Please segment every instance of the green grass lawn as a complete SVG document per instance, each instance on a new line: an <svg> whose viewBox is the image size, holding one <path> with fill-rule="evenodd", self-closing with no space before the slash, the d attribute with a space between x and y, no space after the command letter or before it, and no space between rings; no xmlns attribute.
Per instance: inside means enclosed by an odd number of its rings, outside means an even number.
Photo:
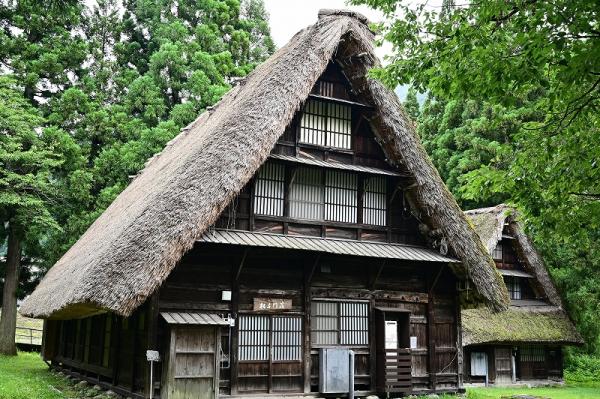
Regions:
<svg viewBox="0 0 600 399"><path fill-rule="evenodd" d="M553 387L531 388L471 388L467 389L468 399L492 399L507 398L519 394L523 394L545 398L558 399L600 399L600 382L598 387L583 387L571 386Z"/></svg>
<svg viewBox="0 0 600 399"><path fill-rule="evenodd" d="M71 398L76 397L77 392L67 379L49 372L48 367L41 359L38 353L19 352L18 356L14 357L9 357L0 355L0 399L48 399Z"/></svg>
<svg viewBox="0 0 600 399"><path fill-rule="evenodd" d="M89 388L81 390L76 387L67 379L54 373L49 372L48 368L37 353L19 352L17 357L0 356L0 399L54 399L90 397L99 394ZM468 388L468 399L496 399L504 397L509 397L516 394L523 394L554 399L600 399L600 381L596 387L581 387L571 386L548 388ZM445 394L444 398L452 397Z"/></svg>

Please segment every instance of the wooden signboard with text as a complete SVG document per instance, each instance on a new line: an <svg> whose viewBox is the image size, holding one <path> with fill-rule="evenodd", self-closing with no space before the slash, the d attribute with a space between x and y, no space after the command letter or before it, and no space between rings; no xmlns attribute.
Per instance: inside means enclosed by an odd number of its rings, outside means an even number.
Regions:
<svg viewBox="0 0 600 399"><path fill-rule="evenodd" d="M273 311L290 310L292 307L292 299L272 298L254 298L253 305L253 311Z"/></svg>

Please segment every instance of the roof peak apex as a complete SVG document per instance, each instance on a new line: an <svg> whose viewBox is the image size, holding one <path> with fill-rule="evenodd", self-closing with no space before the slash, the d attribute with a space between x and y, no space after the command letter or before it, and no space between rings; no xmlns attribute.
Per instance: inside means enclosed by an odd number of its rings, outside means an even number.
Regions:
<svg viewBox="0 0 600 399"><path fill-rule="evenodd" d="M345 16L357 19L360 22L367 26L368 26L370 22L367 17L362 14L358 12L347 9L320 9L318 13L318 19L321 19L325 17L332 16Z"/></svg>

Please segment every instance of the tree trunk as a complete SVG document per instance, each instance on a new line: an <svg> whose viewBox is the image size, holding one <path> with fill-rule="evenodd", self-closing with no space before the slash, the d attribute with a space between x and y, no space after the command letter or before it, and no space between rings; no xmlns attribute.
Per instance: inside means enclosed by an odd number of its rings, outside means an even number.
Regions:
<svg viewBox="0 0 600 399"><path fill-rule="evenodd" d="M3 290L2 313L0 319L0 353L7 355L16 355L16 346L15 342L16 324L17 300L16 294L19 280L21 255L21 246L14 227L11 222L8 231L8 243L4 285Z"/></svg>

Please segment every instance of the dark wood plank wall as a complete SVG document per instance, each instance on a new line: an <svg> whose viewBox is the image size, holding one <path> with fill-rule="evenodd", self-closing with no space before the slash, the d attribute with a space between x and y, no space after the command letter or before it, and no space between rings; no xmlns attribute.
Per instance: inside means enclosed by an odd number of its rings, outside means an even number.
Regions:
<svg viewBox="0 0 600 399"><path fill-rule="evenodd" d="M507 383L512 376L512 361L507 354L512 354L516 348L515 364L516 368L515 373L517 381L523 381L543 379L561 380L563 377L563 358L562 347L557 345L533 344L497 345L475 345L464 348L463 378L465 383L481 383L485 382L485 378L481 376L471 376L471 353L476 352L483 352L487 354L488 361L489 383ZM542 358L538 359L533 358L524 354L524 350L530 349L534 348L542 354Z"/></svg>
<svg viewBox="0 0 600 399"><path fill-rule="evenodd" d="M448 269L443 270L436 264L388 261L384 264L381 260L256 248L245 250L241 247L199 243L182 261L161 288L159 303L161 310L197 310L217 312L223 314L257 314L253 310L253 299L259 297L291 299L292 308L281 313L301 316L304 321L302 362L271 364L263 362L238 362L236 350L231 355L231 380L223 377L221 382L222 392L240 394L254 392L317 391L317 364L318 348L310 348L310 303L316 299L339 299L367 301L371 309L378 307L396 307L410 311L410 335L417 337L418 348L412 352L415 389L431 389L434 382L438 389L455 388L457 383L455 279ZM372 390L374 374L371 345L375 332L371 322L369 344L352 348L356 351L355 382L358 390ZM232 296L236 302L221 301L221 290L233 290ZM431 295L428 291L428 280L432 281L440 274ZM232 331L232 346L236 349L237 325ZM264 378L269 374L290 377ZM433 321L434 328L428 329L428 321ZM430 347L435 356L429 361ZM222 376L229 375L226 369ZM436 372L430 373L431 366Z"/></svg>
<svg viewBox="0 0 600 399"><path fill-rule="evenodd" d="M44 359L68 372L72 372L95 383L110 387L121 393L143 395L148 392L148 366L146 360L146 351L152 342L152 336L157 332L148 325L150 306L146 304L140 307L129 319L107 314L103 314L76 320L50 320L46 322L45 336ZM155 312L152 319L156 320Z"/></svg>

